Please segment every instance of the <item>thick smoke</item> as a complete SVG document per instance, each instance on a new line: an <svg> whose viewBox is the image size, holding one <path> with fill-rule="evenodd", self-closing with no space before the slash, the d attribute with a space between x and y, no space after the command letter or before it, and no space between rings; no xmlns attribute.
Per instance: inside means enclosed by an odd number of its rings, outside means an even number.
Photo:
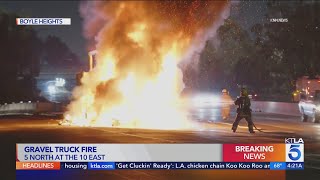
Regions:
<svg viewBox="0 0 320 180"><path fill-rule="evenodd" d="M230 2L232 3L227 4L217 16L214 20L214 21L204 32L198 33L196 37L194 37L194 39L193 43L191 43L189 48L183 58L183 60L180 65L185 69L187 65L189 68L193 68L196 71L198 71L198 63L201 51L202 51L205 45L208 40L216 47L218 47L220 41L218 36L217 35L217 31L220 26L224 24L224 20L228 18L230 14L230 5L235 2Z"/></svg>
<svg viewBox="0 0 320 180"><path fill-rule="evenodd" d="M100 49L105 45L114 47L116 41L120 43L117 45L122 47L123 43L130 41L127 36L126 33L131 30L134 24L144 21L148 21L149 26L148 29L153 31L153 37L150 37L149 45L157 52L157 47L161 42L165 41L165 37L176 36L181 33L181 38L188 37L193 41L190 45L189 49L184 56L184 60L190 60L194 52L199 53L203 48L205 41L211 37L214 37L218 27L223 24L223 20L229 16L229 4L224 1L169 1L141 1L135 2L131 1L121 2L88 1L81 4L80 9L81 14L84 20L84 35L90 42L96 39L96 43L100 45ZM126 46L133 45L129 42ZM110 21L114 21L111 26ZM107 36L112 37L107 40ZM126 38L124 39L117 39L115 38ZM96 37L99 33L99 38Z"/></svg>
<svg viewBox="0 0 320 180"><path fill-rule="evenodd" d="M152 79L157 78L161 72L165 71L163 66L164 59L168 59L176 64L191 59L194 53L202 50L205 41L210 37L214 36L217 26L221 24L222 15L226 13L229 8L229 4L225 1L107 1L89 1L81 4L80 9L81 14L84 20L84 34L89 42L95 41L98 52L98 63L97 67L94 71L87 74L82 80L83 85L74 91L74 96L75 100L69 107L71 115L80 108L90 112L90 108L94 108L93 112L100 114L118 103L123 97L123 93L116 90L119 85L119 81L126 79L130 73L134 73L138 81L135 82L142 86ZM167 87L162 87L164 92L167 90L181 90L182 84L182 76L181 71L177 71L178 75L172 74L174 81L168 79ZM170 55L170 51L174 51L174 55ZM167 73L171 72L170 68ZM171 82L175 82L174 86Z"/></svg>

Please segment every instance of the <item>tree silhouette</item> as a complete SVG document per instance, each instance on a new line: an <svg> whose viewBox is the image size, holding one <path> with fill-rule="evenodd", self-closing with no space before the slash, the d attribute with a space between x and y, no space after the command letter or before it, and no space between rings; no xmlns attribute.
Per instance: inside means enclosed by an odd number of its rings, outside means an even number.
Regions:
<svg viewBox="0 0 320 180"><path fill-rule="evenodd" d="M45 58L48 64L51 65L58 67L63 67L70 66L79 65L79 59L77 55L71 51L67 45L58 37L54 36L48 36L45 41L44 44L44 50Z"/></svg>
<svg viewBox="0 0 320 180"><path fill-rule="evenodd" d="M27 26L17 26L16 21L17 15L13 14L9 14L4 12L0 12L0 82L1 86L0 91L0 101L4 101L29 100L37 96L37 92L35 86L35 81L34 77L38 75L39 71L39 61L42 49L41 40L37 37L37 33L31 28Z"/></svg>

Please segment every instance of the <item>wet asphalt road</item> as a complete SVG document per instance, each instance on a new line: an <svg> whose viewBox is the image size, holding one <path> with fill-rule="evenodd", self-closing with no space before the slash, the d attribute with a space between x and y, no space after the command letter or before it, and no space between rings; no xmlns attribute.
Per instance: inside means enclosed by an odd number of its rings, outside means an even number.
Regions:
<svg viewBox="0 0 320 180"><path fill-rule="evenodd" d="M0 136L4 146L9 146L4 153L11 154L13 157L5 156L4 161L14 161L15 149L15 143L284 143L284 139L288 137L300 137L304 139L305 145L305 170L301 171L291 171L286 173L282 171L267 171L263 170L257 171L241 170L243 171L209 170L191 170L187 171L183 170L174 171L156 170L140 171L134 170L100 171L80 172L73 171L63 177L70 176L71 179L153 179L151 180L163 179L258 179L262 180L264 178L276 180L277 179L306 179L311 180L320 178L320 124L306 123L300 122L300 117L283 115L259 113L254 113L253 115L256 126L264 131L253 134L248 133L246 123L243 119L236 133L231 132L231 125L236 113L232 112L229 120L222 120L219 110L206 107L191 109L190 116L197 125L194 129L186 130L161 130L139 129L131 129L100 127L83 127L59 126L56 118L26 116L22 117L18 116L4 117L0 117ZM39 176L31 179L42 179ZM13 179L12 175L5 179ZM55 172L56 176L60 172Z"/></svg>

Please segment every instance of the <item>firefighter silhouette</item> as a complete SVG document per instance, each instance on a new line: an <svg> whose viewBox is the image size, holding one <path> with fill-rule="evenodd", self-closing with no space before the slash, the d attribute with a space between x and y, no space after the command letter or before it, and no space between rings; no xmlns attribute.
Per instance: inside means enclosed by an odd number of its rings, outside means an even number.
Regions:
<svg viewBox="0 0 320 180"><path fill-rule="evenodd" d="M248 97L248 93L247 89L243 88L241 90L240 97L237 98L234 104L238 106L237 111L237 115L232 127L233 132L236 132L240 120L244 118L247 121L248 125L248 129L250 133L255 133L253 129L253 123L252 119L251 110L250 106L251 106L250 98Z"/></svg>
<svg viewBox="0 0 320 180"><path fill-rule="evenodd" d="M222 104L221 113L223 120L228 120L230 116L230 112L231 106L233 103L233 101L231 97L226 89L223 89L222 91L221 102Z"/></svg>

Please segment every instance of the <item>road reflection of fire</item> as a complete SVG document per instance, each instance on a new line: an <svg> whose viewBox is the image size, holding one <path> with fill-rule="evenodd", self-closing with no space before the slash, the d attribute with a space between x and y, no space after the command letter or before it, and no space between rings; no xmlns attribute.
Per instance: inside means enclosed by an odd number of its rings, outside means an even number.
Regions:
<svg viewBox="0 0 320 180"><path fill-rule="evenodd" d="M177 67L178 63L190 57L192 53L200 49L212 31L212 26L221 20L221 15L228 7L228 3L221 1L216 2L208 1L177 1L173 2L161 1L152 1L148 2L140 1L134 2L130 1L120 2L90 1L82 5L81 10L85 20L85 30L89 38L95 36L97 41L98 58L97 67L92 71L85 74L81 81L83 85L75 89L73 94L75 99L69 106L64 118L74 125L105 126L111 126L117 124L123 127L132 127L170 129L178 129L186 127L186 114L178 107L179 95L183 87L181 70Z"/></svg>

